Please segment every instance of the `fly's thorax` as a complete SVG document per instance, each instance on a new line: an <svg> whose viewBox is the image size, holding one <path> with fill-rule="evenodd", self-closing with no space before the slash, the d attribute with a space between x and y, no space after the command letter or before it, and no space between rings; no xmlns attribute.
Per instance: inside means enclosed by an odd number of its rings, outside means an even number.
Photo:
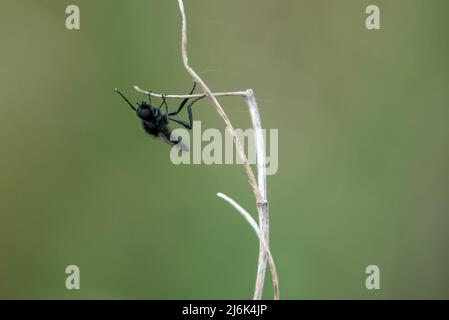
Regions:
<svg viewBox="0 0 449 320"><path fill-rule="evenodd" d="M152 107L146 103L144 102L142 102L138 107L136 110L137 116L141 119L145 121L149 121L152 120L153 116Z"/></svg>
<svg viewBox="0 0 449 320"><path fill-rule="evenodd" d="M161 111L157 108L156 108L145 102L143 102L137 107L136 112L139 118L145 121L158 121L161 116Z"/></svg>

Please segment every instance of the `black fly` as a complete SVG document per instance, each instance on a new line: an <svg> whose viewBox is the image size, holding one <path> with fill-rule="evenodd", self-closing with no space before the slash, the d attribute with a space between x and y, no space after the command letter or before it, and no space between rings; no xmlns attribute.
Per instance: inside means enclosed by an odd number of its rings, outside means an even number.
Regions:
<svg viewBox="0 0 449 320"><path fill-rule="evenodd" d="M127 98L117 89L114 90L123 98L142 121L142 125L145 131L150 135L160 139L171 145L175 145L183 151L188 151L188 148L185 144L181 142L181 138L173 136L171 129L168 127L169 121L173 121L183 126L188 129L192 129L193 121L191 108L195 102L205 97L205 94L193 100L187 105L189 122L188 123L182 120L176 119L172 116L179 114L186 105L190 98L185 98L179 106L177 111L173 112L168 112L168 107L165 96L162 94L162 104L158 107L153 106L151 100L151 96L148 94L149 103L144 101L139 104L137 103L137 108L135 108ZM195 82L193 87L189 94L190 96L194 91L196 86ZM165 114L161 110L162 106L165 106Z"/></svg>

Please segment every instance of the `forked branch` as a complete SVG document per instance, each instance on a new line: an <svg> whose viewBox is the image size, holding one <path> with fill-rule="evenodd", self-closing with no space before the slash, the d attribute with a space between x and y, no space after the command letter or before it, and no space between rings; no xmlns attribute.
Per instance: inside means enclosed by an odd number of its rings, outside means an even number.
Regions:
<svg viewBox="0 0 449 320"><path fill-rule="evenodd" d="M183 62L185 68L195 82L199 84L205 94L179 95L164 95L143 90L136 86L134 87L138 92L155 97L160 97L182 99L189 97L194 98L206 95L226 125L226 129L233 139L238 154L243 163L248 180L256 199L257 208L259 219L259 226L255 221L250 214L233 200L221 193L217 195L229 203L242 215L255 231L259 239L259 255L257 275L254 296L254 300L260 300L262 296L265 279L266 267L268 261L272 275L274 291L274 298L279 300L279 284L278 277L273 257L269 248L269 225L268 214L269 210L268 206L266 186L266 163L264 139L259 112L253 90L249 89L244 91L213 93L202 79L189 64L187 50L187 24L183 0L178 0L179 7L182 19L182 37L181 50ZM258 173L257 182L255 176L232 124L229 118L216 98L222 96L239 96L244 98L248 106L255 135L256 152Z"/></svg>

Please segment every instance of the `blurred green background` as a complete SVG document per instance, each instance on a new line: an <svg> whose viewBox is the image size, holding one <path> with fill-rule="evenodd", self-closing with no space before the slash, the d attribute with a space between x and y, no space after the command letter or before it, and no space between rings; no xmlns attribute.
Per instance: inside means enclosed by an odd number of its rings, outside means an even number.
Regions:
<svg viewBox="0 0 449 320"><path fill-rule="evenodd" d="M192 82L183 68L180 55L180 17L176 0L90 1L0 0L0 298L125 299L244 299L252 297L259 245L253 231L231 207L215 196L216 192L225 192L254 214L254 199L241 165L173 165L169 160L169 147L146 136L128 107L112 90L118 86L135 102L145 98L133 90L133 85L166 93L187 93ZM448 0L361 1L301 0L228 0L224 1L186 0L191 64L214 91L255 89L264 127L279 129L279 172L268 178L271 226L271 244L279 272L282 299L331 299L449 298L449 104L449 41ZM236 127L246 128L251 125L246 106L240 99L222 98L223 104ZM206 100L194 106L194 116L204 127L224 129L223 123ZM65 27L65 7L75 3L81 8L81 31L68 31ZM377 4L381 10L381 31L368 31L365 27L366 5ZM65 289L65 267L73 263L81 268L81 291ZM365 268L372 263L381 269L381 290L369 291L365 288ZM271 280L268 275L264 298L272 298ZM169 101L172 108L179 101Z"/></svg>

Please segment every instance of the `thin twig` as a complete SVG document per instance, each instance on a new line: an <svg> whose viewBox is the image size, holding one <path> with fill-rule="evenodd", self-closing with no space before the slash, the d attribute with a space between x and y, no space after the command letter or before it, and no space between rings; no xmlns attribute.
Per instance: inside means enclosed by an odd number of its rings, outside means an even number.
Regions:
<svg viewBox="0 0 449 320"><path fill-rule="evenodd" d="M175 94L168 94L156 93L151 91L147 91L139 88L138 86L134 86L135 90L143 94L148 95L155 97L161 98L164 97L168 99L172 98L173 99L197 98L200 97L205 96L205 94L179 95ZM245 97L246 99L247 93L248 92L244 91L237 91L235 92L226 92L214 93L212 94L216 97L231 96L236 96Z"/></svg>
<svg viewBox="0 0 449 320"><path fill-rule="evenodd" d="M217 196L223 199L233 206L243 217L251 226L254 230L259 239L261 245L263 246L264 250L267 254L268 262L273 275L272 278L274 290L274 299L278 301L280 297L279 288L279 283L275 263L272 255L270 250L260 229L256 222L250 214L231 198L222 193L217 193Z"/></svg>

